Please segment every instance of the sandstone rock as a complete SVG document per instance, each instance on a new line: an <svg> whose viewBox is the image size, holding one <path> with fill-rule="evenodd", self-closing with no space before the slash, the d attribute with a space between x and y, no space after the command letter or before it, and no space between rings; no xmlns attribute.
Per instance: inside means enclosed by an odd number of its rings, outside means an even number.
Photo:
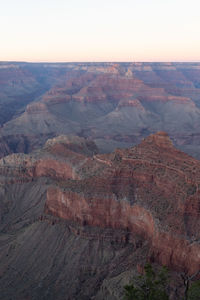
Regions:
<svg viewBox="0 0 200 300"><path fill-rule="evenodd" d="M200 226L199 211L200 162L176 149L165 132L159 132L144 139L138 146L127 149L117 149L113 153L92 155L94 145L81 138L60 136L48 141L44 147L29 155L15 153L0 160L0 215L1 221L0 250L0 284L1 294L6 300L16 295L17 299L38 299L42 297L62 299L64 293L67 300L93 297L97 300L107 298L112 300L112 294L121 299L123 295L123 286L130 281L137 269L141 270L146 261L168 265L171 270L192 274L200 268L200 257L199 230ZM173 284L171 292L173 300L179 300L182 292L178 296ZM173 273L174 280L180 282L177 273ZM52 287L47 293L47 286Z"/></svg>
<svg viewBox="0 0 200 300"><path fill-rule="evenodd" d="M25 63L19 64L15 63L9 64L1 64L0 80L1 84L0 103L0 122L3 126L0 130L0 157L15 152L29 152L45 143L44 135L51 138L63 134L73 134L97 140L101 152L113 151L117 144L121 147L129 147L131 143L138 143L146 136L161 130L167 131L177 147L199 158L200 153L200 143L198 138L200 122L200 108L199 99L200 95L199 64L195 63L104 63L50 64L30 65ZM12 143L10 136L13 136L16 142ZM137 98L138 104L131 102ZM33 136L33 142L29 136Z"/></svg>
<svg viewBox="0 0 200 300"><path fill-rule="evenodd" d="M46 212L65 219L92 226L109 227L116 229L126 229L132 233L141 235L152 244L149 254L154 259L178 270L187 270L191 273L197 271L200 265L199 255L200 251L200 246L198 242L194 243L194 236L197 242L200 236L198 229L200 225L198 203L200 194L197 187L200 183L200 163L187 155L174 148L166 132L158 132L157 134L149 136L137 147L127 150L119 150L111 155L97 155L90 163L99 167L90 166L90 172L86 173L88 160L79 171L80 176L79 180L64 184L62 188L49 188L47 192ZM194 218L197 226L193 227L193 218Z"/></svg>

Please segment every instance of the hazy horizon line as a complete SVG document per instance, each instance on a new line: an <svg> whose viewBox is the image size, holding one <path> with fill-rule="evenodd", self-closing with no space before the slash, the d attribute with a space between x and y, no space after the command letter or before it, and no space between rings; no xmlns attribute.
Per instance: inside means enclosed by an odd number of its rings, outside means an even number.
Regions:
<svg viewBox="0 0 200 300"><path fill-rule="evenodd" d="M98 60L96 61L93 60L89 61L66 61L53 61L37 60L33 61L19 60L0 60L0 63L51 63L55 64L60 63L200 63L200 60L161 60L147 60L127 61L111 61L107 60L103 61Z"/></svg>

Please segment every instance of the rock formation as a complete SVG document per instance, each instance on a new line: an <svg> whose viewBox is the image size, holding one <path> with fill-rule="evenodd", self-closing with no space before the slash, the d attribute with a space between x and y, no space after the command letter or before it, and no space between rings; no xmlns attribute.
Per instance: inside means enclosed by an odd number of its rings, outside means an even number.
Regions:
<svg viewBox="0 0 200 300"><path fill-rule="evenodd" d="M192 274L200 268L200 257L199 230L200 226L199 211L200 162L175 148L166 132L159 132L146 138L137 146L127 149L117 149L111 154L98 154L94 142L71 136L61 136L48 141L43 148L28 155L15 153L0 160L0 189L1 224L0 247L1 274L0 287L5 300L17 295L15 299L54 299L84 299L93 297L95 299L121 299L123 292L122 286L128 281L139 266L147 260L161 264L166 264L172 271ZM173 299L177 299L174 293Z"/></svg>
<svg viewBox="0 0 200 300"><path fill-rule="evenodd" d="M58 64L0 63L0 231L0 299L32 300L45 299L51 300L76 299L117 300L123 297L123 287L144 264L147 260L157 264L167 264L177 282L181 271L188 275L193 274L200 268L200 217L200 162L177 149L181 149L195 157L200 158L200 63L62 63ZM172 285L170 291L172 300L180 300L181 291Z"/></svg>
<svg viewBox="0 0 200 300"><path fill-rule="evenodd" d="M0 63L0 70L0 125L0 158L10 153L21 152L28 153L44 144L47 139L63 134L71 134L93 139L102 153L111 152L117 147L124 148L140 142L145 137L158 131L167 131L177 147L195 157L200 158L200 137L199 133L200 121L200 63L95 63L37 64L15 63Z"/></svg>

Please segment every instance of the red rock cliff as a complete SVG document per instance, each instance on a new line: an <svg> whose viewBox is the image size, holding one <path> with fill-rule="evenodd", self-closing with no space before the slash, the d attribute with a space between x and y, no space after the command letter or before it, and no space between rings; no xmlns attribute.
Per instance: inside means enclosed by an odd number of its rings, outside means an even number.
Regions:
<svg viewBox="0 0 200 300"><path fill-rule="evenodd" d="M96 150L93 143L80 138L62 136L48 141L42 151L30 155L14 154L0 160L0 167L1 181L5 179L7 183L30 181L39 177L53 178L55 184L50 186L47 191L47 197L45 207L45 213L67 220L102 228L125 229L132 240L138 234L151 245L149 249L149 258L172 267L178 270L183 270L193 273L200 268L200 189L200 162L176 149L165 132L159 132L148 137L139 145L133 148L123 150L119 149L110 154L100 155L92 155Z"/></svg>
<svg viewBox="0 0 200 300"><path fill-rule="evenodd" d="M120 228L127 229L132 235L139 234L149 241L151 245L149 252L150 258L179 270L188 270L191 274L200 268L200 246L199 242L200 214L199 206L200 194L199 190L200 182L200 162L175 149L166 133L160 132L145 139L139 146L126 150L118 150L109 155L99 155L87 160L79 171L79 175L82 179L70 181L56 187L48 188L45 212L62 218L93 226Z"/></svg>

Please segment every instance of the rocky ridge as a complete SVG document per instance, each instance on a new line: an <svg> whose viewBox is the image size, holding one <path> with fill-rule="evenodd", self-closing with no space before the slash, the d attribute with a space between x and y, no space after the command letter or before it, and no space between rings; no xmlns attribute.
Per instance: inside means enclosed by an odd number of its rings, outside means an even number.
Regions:
<svg viewBox="0 0 200 300"><path fill-rule="evenodd" d="M157 134L148 136L139 146L123 150L119 149L112 153L103 155L97 154L97 150L94 144L77 137L66 137L62 136L48 141L42 151L37 151L31 155L14 154L0 160L1 184L7 184L11 185L35 182L41 178L49 179L46 189L46 196L43 210L40 214L49 215L85 226L105 228L127 232L122 239L127 242L132 241L138 236L143 240L148 241L149 247L147 256L152 260L164 264L178 271L196 272L200 266L199 205L200 194L199 190L200 182L200 162L175 148L165 132L158 132Z"/></svg>
<svg viewBox="0 0 200 300"><path fill-rule="evenodd" d="M111 152L117 147L123 148L140 142L145 137L160 130L168 132L176 147L194 156L199 158L200 148L199 128L200 124L200 106L199 102L200 96L200 68L198 63L109 63L45 64L5 63L0 65L0 82L1 88L0 103L2 114L0 133L0 157L17 152L28 153L41 146L50 138L63 134L71 134L93 139L102 153Z"/></svg>
<svg viewBox="0 0 200 300"><path fill-rule="evenodd" d="M155 260L179 270L187 270L191 273L197 271L200 266L199 255L200 251L199 240L199 212L197 208L199 204L200 164L185 154L175 149L165 133L159 132L143 141L141 145L128 150L118 150L110 155L98 155L92 158L90 172L86 174L88 162L84 164L79 172L81 179L71 183L61 185L61 187L47 189L47 199L45 207L46 212L64 219L71 220L92 226L108 227L127 230L132 235L138 234L149 240L151 245L149 255Z"/></svg>

